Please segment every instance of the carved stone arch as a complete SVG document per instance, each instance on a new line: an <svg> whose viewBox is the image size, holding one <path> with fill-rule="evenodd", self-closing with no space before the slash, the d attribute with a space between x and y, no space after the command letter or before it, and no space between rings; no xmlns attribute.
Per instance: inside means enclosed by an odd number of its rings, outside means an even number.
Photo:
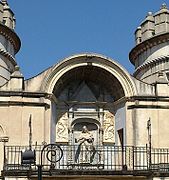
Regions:
<svg viewBox="0 0 169 180"><path fill-rule="evenodd" d="M96 119L85 117L81 118L79 118L75 119L72 123L73 135L73 139L77 139L79 138L84 126L86 126L86 127L88 130L92 135L94 139L94 144L98 145L99 144L100 134L99 135L100 130L100 126L101 126L100 122ZM75 142L71 143L74 144L74 143Z"/></svg>
<svg viewBox="0 0 169 180"><path fill-rule="evenodd" d="M72 121L71 125L73 128L75 124L78 123L84 122L85 123L86 122L93 123L97 125L99 128L101 125L101 124L98 120L93 118L89 118L88 116L84 116L83 118L77 118Z"/></svg>
<svg viewBox="0 0 169 180"><path fill-rule="evenodd" d="M59 80L62 77L68 72L76 68L90 66L97 67L111 74L116 78L122 87L124 91L125 97L130 97L136 95L137 93L136 87L129 73L120 65L116 62L109 58L101 55L95 54L78 54L65 59L53 67L49 73L46 76L41 86L41 90L52 94L56 84Z"/></svg>
<svg viewBox="0 0 169 180"><path fill-rule="evenodd" d="M122 123L125 129L126 115L125 99L133 96L137 95L137 92L135 84L132 79L132 78L128 72L116 62L111 59L101 55L95 54L80 54L67 58L51 68L46 75L41 86L41 91L50 94L55 94L52 102L54 105L54 111L52 108L52 118L56 120L56 118L61 119L55 122L56 126L52 126L52 131L55 132L57 142L63 142L72 144L68 141L73 139L72 134L72 130L69 123L77 116L78 117L86 115L88 116L95 117L103 121L103 117L104 111L109 107L105 107L105 105L110 107L112 112L119 110L116 117L116 113L114 118L112 115L112 121L110 121L110 116L108 119L103 125L102 121L102 129L104 127L107 131L104 133L99 132L100 139L104 140L104 143L113 143L115 138L114 131L116 128L116 132L120 128ZM101 100L101 96L97 96L97 86L94 85L98 85L99 88L104 86L104 90L109 90L108 91L107 95L112 98L102 99ZM70 86L74 88L71 94L72 99L69 99ZM87 97L80 96L84 94L83 92L89 92L85 94L91 95ZM101 95L105 95L105 94L101 92L107 92L105 91L100 92ZM62 116L66 113L64 112L68 112L67 116ZM119 124L115 123L117 117ZM107 138L110 134L112 137L111 139ZM78 97L84 97L79 101ZM58 112L63 110L60 116ZM122 108L118 108L120 103ZM105 136L102 138L101 136L102 133ZM51 136L54 137L54 136L51 132ZM93 109L92 112L89 108ZM86 99L89 101L84 101ZM81 113L81 109L83 109Z"/></svg>

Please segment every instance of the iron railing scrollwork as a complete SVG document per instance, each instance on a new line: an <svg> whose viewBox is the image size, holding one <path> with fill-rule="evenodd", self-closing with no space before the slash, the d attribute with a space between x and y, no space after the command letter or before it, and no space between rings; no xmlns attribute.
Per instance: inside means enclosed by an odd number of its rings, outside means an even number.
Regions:
<svg viewBox="0 0 169 180"><path fill-rule="evenodd" d="M60 146L59 146L55 144L47 144L49 145L44 145L44 146L41 152L41 164L43 164L43 158L44 158L43 154L45 153L45 156L48 161L52 163L56 163L61 160L61 159L63 156L63 151Z"/></svg>
<svg viewBox="0 0 169 180"><path fill-rule="evenodd" d="M100 171L100 169L108 171L114 171L112 172L121 171L152 171L169 172L169 149L153 149L149 150L149 147L119 146L103 145L105 146L95 146L95 152L92 161L82 161L83 153L90 153L83 150L77 157L78 146L72 146L64 145L58 146L54 145L38 146L31 146L36 152L36 164L32 165L31 169L37 172L37 165L42 163L43 169L47 171L51 169L55 171L62 170L64 171L69 170L87 170ZM8 172L17 170L20 171L26 170L26 166L21 164L21 153L22 149L26 149L26 147L18 146L5 146L4 151L4 159L5 157L4 166L4 171ZM149 159L151 155L151 165Z"/></svg>

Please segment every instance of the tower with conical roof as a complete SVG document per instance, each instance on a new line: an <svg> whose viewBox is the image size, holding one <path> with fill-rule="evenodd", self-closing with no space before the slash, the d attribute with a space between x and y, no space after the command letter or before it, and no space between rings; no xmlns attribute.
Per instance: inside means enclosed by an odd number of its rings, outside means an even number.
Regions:
<svg viewBox="0 0 169 180"><path fill-rule="evenodd" d="M8 4L7 0L4 0L0 1L0 86L4 85L10 78L11 74L15 71L15 66L17 65L15 57L15 54L19 51L21 44L19 37L17 35L14 30L15 28L15 19L13 11L10 8Z"/></svg>
<svg viewBox="0 0 169 180"><path fill-rule="evenodd" d="M167 82L167 76L169 72L169 9L168 9L166 4L162 4L161 9L157 12L153 14L152 12L149 12L144 20L136 30L135 33L135 39L136 45L131 51L129 55L130 60L135 67L134 77L147 83L152 84L161 81L161 75L163 74L164 78Z"/></svg>

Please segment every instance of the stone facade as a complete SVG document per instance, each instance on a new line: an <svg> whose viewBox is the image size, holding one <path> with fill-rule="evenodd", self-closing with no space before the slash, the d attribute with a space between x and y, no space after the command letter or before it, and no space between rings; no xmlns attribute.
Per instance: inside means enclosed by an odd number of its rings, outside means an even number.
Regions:
<svg viewBox="0 0 169 180"><path fill-rule="evenodd" d="M151 118L152 148L169 148L169 123L168 119L169 115L169 70L169 11L164 3L160 11L154 14L148 13L146 18L137 29L135 34L136 38L136 46L130 51L130 60L135 66L135 71L133 76L128 73L124 68L112 59L101 55L91 53L74 55L67 58L36 76L26 81L15 61L15 54L19 51L20 45L20 39L14 31L15 23L14 15L5 0L0 1L0 87L0 112L1 116L0 123L0 167L2 170L3 160L3 145L28 145L29 141L29 118L32 114L32 144L38 144L55 143L71 145L76 145L83 126L86 126L93 136L93 145L107 145L112 146L116 145L123 146L144 146L148 144L147 121ZM110 179L106 177L100 178L101 179Z"/></svg>

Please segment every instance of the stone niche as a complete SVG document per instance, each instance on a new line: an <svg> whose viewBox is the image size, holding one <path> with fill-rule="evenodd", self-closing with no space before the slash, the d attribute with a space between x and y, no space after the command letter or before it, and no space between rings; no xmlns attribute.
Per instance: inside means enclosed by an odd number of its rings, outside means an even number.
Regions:
<svg viewBox="0 0 169 180"><path fill-rule="evenodd" d="M103 137L102 139L104 144L114 144L115 142L115 117L111 111L105 110L104 113L102 126L103 132ZM69 141L68 125L69 123L68 113L66 112L62 113L59 113L58 119L56 123L56 143L68 143ZM78 131L79 133L84 125L88 127L89 129L93 134L95 138L95 143L98 143L98 138L101 140L99 137L98 130L97 128L92 129L92 123L90 118L82 118L82 117L78 120L81 120L73 127L74 131L73 135L75 139L77 135L78 137Z"/></svg>

